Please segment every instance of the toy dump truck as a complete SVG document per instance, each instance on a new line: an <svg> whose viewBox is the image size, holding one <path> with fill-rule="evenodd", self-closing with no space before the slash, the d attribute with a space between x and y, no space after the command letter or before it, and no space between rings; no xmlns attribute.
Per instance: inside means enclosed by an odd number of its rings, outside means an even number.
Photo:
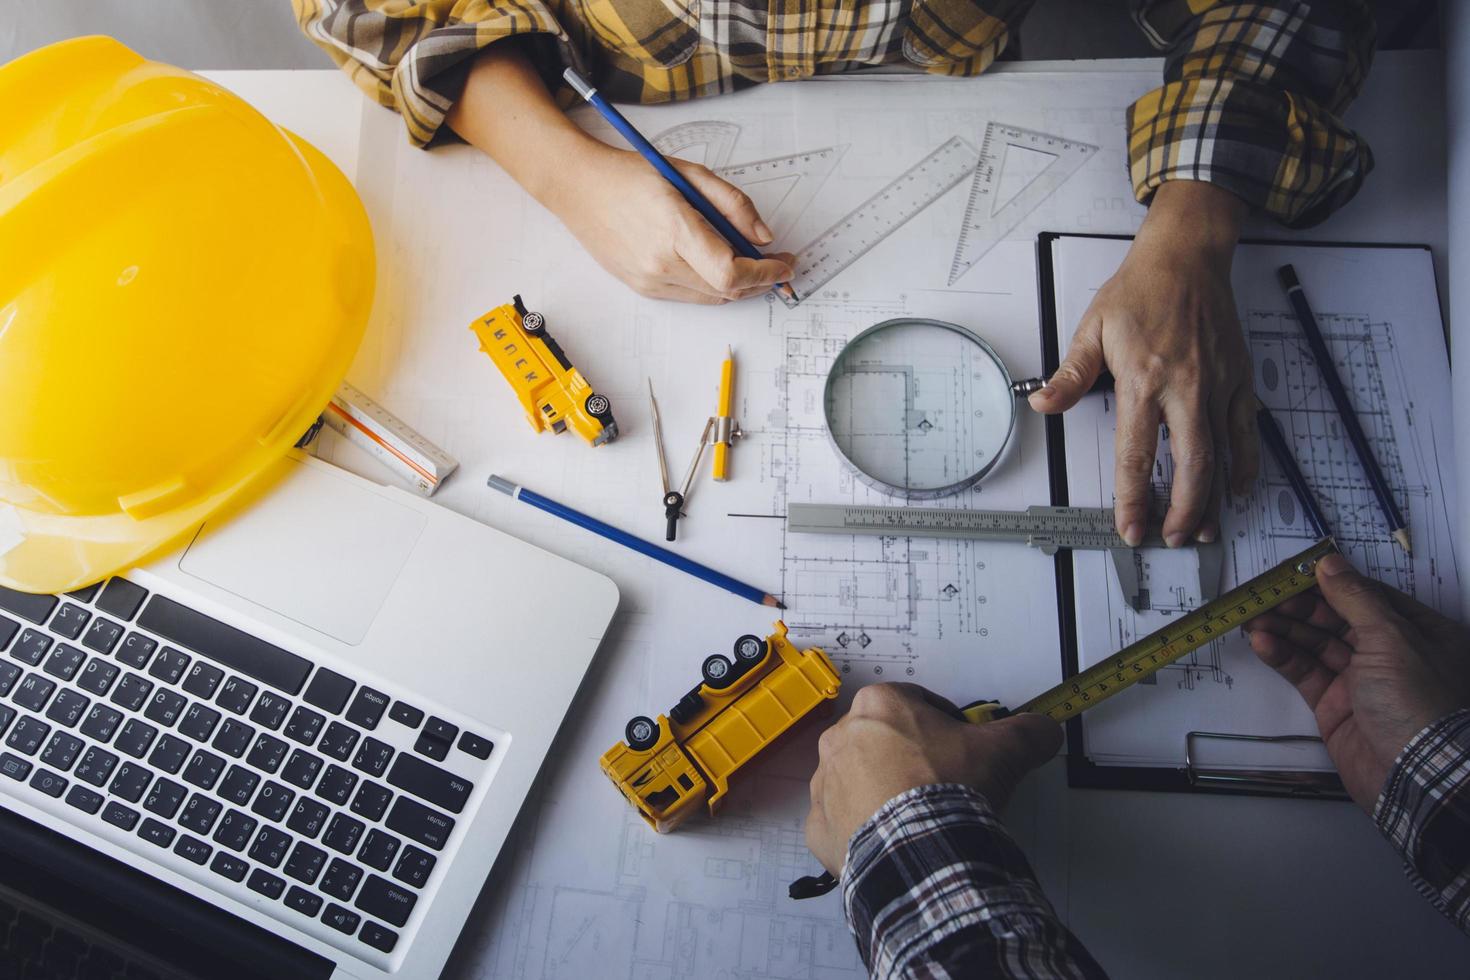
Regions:
<svg viewBox="0 0 1470 980"><path fill-rule="evenodd" d="M500 305L470 324L470 329L479 337L480 345L515 391L533 428L538 432L548 429L558 434L570 427L595 447L614 440L619 432L608 398L594 390L547 331L544 315L526 309L518 294L511 304Z"/></svg>
<svg viewBox="0 0 1470 980"><path fill-rule="evenodd" d="M706 802L711 815L718 813L734 774L820 704L836 698L841 682L830 660L820 648L797 650L787 639L788 628L779 620L768 638L745 634L734 642L733 659L717 653L703 661L702 680L667 713L656 720L640 715L627 722L624 739L601 756L602 769L655 831L668 833Z"/></svg>

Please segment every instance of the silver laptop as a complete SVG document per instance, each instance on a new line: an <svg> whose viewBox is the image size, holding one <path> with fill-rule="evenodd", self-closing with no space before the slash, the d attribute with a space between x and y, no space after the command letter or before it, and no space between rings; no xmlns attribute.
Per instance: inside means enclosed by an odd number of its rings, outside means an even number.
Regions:
<svg viewBox="0 0 1470 980"><path fill-rule="evenodd" d="M397 489L374 484L314 459L291 459L283 483L234 518L206 524L186 548L87 590L59 597L0 591L0 935L11 935L5 956L70 976L134 961L134 975L413 978L439 975L617 607L618 589L599 575Z"/></svg>

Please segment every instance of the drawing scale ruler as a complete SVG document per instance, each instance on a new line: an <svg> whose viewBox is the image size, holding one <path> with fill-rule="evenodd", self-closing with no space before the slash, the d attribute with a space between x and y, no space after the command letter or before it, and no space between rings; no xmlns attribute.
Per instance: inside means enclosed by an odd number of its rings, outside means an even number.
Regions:
<svg viewBox="0 0 1470 980"><path fill-rule="evenodd" d="M746 192L764 217L777 239L782 238L810 204L837 166L849 147L844 144L769 159L733 165L714 169L717 175Z"/></svg>
<svg viewBox="0 0 1470 980"><path fill-rule="evenodd" d="M992 122L987 125L963 217L948 282L951 286L1081 167L1097 150L1096 146L1018 127ZM1026 164L1044 156L1053 158L1033 175L1026 174ZM1006 198L1001 197L1014 181L1025 181L1018 192ZM1003 179L1013 167L1017 171L1011 180Z"/></svg>
<svg viewBox="0 0 1470 980"><path fill-rule="evenodd" d="M789 281L796 298L783 300L789 308L797 305L954 187L972 171L975 165L975 149L957 136L948 140L833 225L798 253L795 273Z"/></svg>

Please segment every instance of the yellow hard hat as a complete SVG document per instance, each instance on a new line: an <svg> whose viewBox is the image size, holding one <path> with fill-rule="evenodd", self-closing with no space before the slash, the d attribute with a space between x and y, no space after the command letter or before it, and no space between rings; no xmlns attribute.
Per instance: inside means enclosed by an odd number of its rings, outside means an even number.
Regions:
<svg viewBox="0 0 1470 980"><path fill-rule="evenodd" d="M361 340L372 300L375 266L369 219L349 182L323 155L216 84L189 72L146 60L111 38L88 37L50 45L0 67L0 339L0 585L32 592L62 592L96 581L179 539L285 454L311 425L339 385Z"/></svg>

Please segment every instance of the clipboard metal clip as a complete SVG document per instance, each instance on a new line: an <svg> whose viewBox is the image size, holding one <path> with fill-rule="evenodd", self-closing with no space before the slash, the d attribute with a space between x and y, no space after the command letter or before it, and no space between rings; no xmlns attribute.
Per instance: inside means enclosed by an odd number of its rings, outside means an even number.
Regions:
<svg viewBox="0 0 1470 980"><path fill-rule="evenodd" d="M1220 769L1195 766L1193 753L1195 739L1212 739L1269 743L1308 742L1321 743L1323 739L1314 735L1262 735L1200 731L1188 731L1185 736L1185 774L1191 786L1224 791L1300 796L1327 799L1350 799L1340 779L1334 772L1246 769Z"/></svg>

